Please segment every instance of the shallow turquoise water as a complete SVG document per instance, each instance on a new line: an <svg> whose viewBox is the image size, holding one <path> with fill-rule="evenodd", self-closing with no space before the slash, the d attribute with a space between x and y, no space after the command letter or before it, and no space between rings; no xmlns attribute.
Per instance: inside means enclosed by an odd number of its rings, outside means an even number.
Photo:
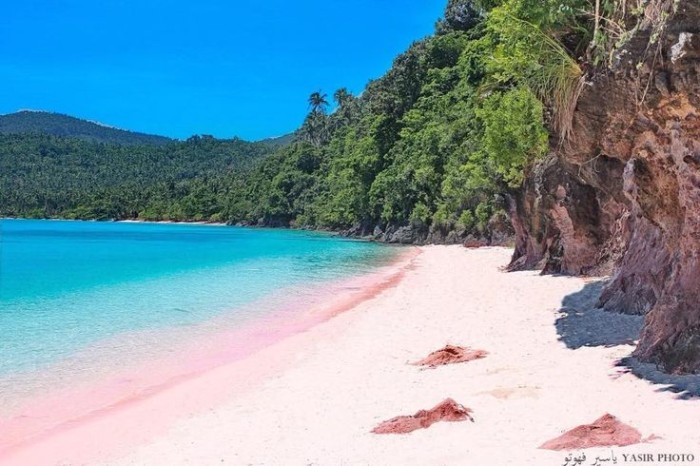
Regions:
<svg viewBox="0 0 700 466"><path fill-rule="evenodd" d="M19 220L0 220L0 375L36 370L67 357L94 342L126 332L195 324L228 313L240 313L242 318L254 317L257 309L251 305L282 289L301 289L331 280L367 272L395 256L396 249L370 243L341 239L310 232L248 229L212 226Z"/></svg>

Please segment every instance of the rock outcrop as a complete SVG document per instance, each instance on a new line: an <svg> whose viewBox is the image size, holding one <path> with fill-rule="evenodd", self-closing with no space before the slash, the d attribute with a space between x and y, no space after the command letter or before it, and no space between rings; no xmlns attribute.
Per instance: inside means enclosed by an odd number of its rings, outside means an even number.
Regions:
<svg viewBox="0 0 700 466"><path fill-rule="evenodd" d="M647 315L636 354L642 360L656 362L670 372L700 372L700 4L695 0L653 0L647 4L644 19L626 44L615 52L613 65L609 69L590 73L580 96L573 123L573 135L562 145L557 144L548 158L538 165L526 181L525 189L511 200L511 213L516 234L516 250L510 267L514 270L539 267L546 272L574 274L612 274L612 279L603 293L599 305L609 310Z"/></svg>
<svg viewBox="0 0 700 466"><path fill-rule="evenodd" d="M404 225L388 225L384 228L378 225L371 228L366 225L357 225L347 230L342 231L341 235L348 237L361 238L392 244L416 245L435 244L451 245L458 244L474 244L480 246L509 246L513 244L514 238L513 226L504 212L496 212L489 220L482 232L475 236L462 229L457 228L453 225L448 227L440 227L408 224Z"/></svg>

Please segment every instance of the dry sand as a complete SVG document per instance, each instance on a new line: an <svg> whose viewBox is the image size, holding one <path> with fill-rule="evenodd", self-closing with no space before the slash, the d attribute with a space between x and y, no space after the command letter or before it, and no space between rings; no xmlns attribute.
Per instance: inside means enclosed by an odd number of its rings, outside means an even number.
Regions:
<svg viewBox="0 0 700 466"><path fill-rule="evenodd" d="M579 425L590 423L608 412L647 436L662 437L640 445L585 450L587 464L614 453L621 465L625 454L652 453L695 454L695 465L700 463L700 400L690 396L699 392L698 377L665 377L647 366L632 363L632 369L666 385L639 378L618 362L634 349L630 342L641 324L639 318L612 315L588 309L600 286L579 278L540 276L535 272L504 273L499 268L508 262L511 250L496 248L424 247L398 285L315 327L270 346L241 361L213 370L111 414L43 440L12 458L16 464L36 464L37 459L50 457L60 463L151 465L471 465L564 465L568 452L537 449L542 444ZM382 421L433 407L449 397L470 410L474 422L440 422L404 435L378 435L370 432ZM476 348L488 352L485 358L426 370L412 364L448 344Z"/></svg>

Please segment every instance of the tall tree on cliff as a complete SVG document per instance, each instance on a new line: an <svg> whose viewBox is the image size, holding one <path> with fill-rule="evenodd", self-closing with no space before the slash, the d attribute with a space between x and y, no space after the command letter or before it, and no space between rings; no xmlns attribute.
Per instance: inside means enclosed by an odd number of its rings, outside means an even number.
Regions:
<svg viewBox="0 0 700 466"><path fill-rule="evenodd" d="M484 8L480 2L475 0L449 0L445 10L444 18L438 21L436 28L438 34L448 33L451 31L468 31L482 21L483 17Z"/></svg>
<svg viewBox="0 0 700 466"><path fill-rule="evenodd" d="M324 114L326 113L326 109L329 104L327 100L327 95L319 91L315 91L310 95L308 100L311 111L313 113L319 112Z"/></svg>
<svg viewBox="0 0 700 466"><path fill-rule="evenodd" d="M308 100L310 112L305 119L300 131L302 139L318 147L328 142L329 137L328 124L328 119L326 111L329 104L325 93L319 91L311 93Z"/></svg>

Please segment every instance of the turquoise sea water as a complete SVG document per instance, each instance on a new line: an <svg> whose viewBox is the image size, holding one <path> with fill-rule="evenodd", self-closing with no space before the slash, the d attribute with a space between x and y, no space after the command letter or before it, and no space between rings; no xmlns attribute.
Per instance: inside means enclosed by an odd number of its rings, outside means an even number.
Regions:
<svg viewBox="0 0 700 466"><path fill-rule="evenodd" d="M312 232L247 229L217 226L20 220L0 220L0 375L39 370L99 341L122 333L196 324L227 313L256 314L254 303L282 289L298 289L369 271L395 257L397 249L369 243L336 238Z"/></svg>

